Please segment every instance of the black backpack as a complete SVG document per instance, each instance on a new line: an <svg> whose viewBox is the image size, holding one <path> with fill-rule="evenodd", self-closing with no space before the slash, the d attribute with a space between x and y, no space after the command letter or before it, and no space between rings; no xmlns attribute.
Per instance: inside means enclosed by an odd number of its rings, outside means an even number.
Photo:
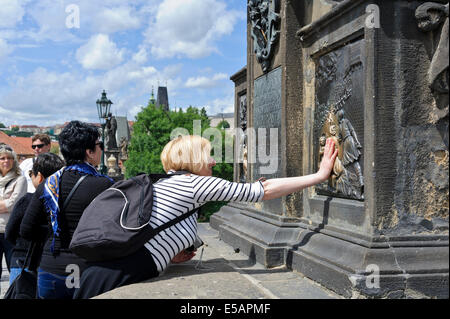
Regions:
<svg viewBox="0 0 450 319"><path fill-rule="evenodd" d="M74 233L69 247L72 252L90 262L106 261L127 256L142 248L146 242L165 229L174 225L194 214L198 209L188 212L156 228L152 227L149 223L152 211L153 199L153 184L161 178L168 178L175 175L188 174L190 172L177 172L173 175L157 174L140 174L129 179L117 182L97 196L85 209Z"/></svg>

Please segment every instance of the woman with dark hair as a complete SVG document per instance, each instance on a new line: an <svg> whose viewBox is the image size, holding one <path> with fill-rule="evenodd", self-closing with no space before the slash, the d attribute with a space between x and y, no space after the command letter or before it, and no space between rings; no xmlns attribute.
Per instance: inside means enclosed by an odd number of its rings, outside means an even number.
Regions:
<svg viewBox="0 0 450 319"><path fill-rule="evenodd" d="M11 243L15 245L11 256L10 279L10 285L20 273L21 267L25 261L28 249L32 243L20 237L19 233L21 222L22 221L26 210L33 196L33 192L28 192L17 201L12 211L5 230L5 238ZM64 161L58 155L51 153L43 153L32 159L33 163L31 169L27 173L31 180L33 185L33 189L45 181L45 179L60 169L64 166ZM46 223L44 223L42 240L33 242L36 244L31 257L31 270L35 270L39 262L42 251L42 242L46 236Z"/></svg>
<svg viewBox="0 0 450 319"><path fill-rule="evenodd" d="M46 219L50 232L44 247L41 261L38 271L38 298L49 299L72 298L73 293L76 286L77 275L81 275L86 266L86 261L72 253L69 249L70 242L79 220L84 210L97 195L112 185L113 181L106 176L100 174L96 169L101 160L103 144L99 139L99 133L96 127L79 121L71 121L63 130L59 136L60 149L67 165L52 175L43 183L38 186L23 219L20 229L20 235L24 238L31 241L39 238L39 226ZM66 282L72 283L67 286Z"/></svg>

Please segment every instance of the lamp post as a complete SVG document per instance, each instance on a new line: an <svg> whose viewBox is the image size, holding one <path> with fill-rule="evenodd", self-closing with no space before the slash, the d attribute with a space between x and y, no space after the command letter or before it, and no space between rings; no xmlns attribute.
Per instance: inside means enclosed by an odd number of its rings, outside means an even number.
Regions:
<svg viewBox="0 0 450 319"><path fill-rule="evenodd" d="M106 146L105 141L104 130L105 132L106 120L108 119L108 115L110 111L110 107L113 103L108 99L107 99L105 90L103 90L101 99L98 99L96 102L98 114L100 122L102 129L102 140L104 144L104 147L102 151L102 159L100 168L100 172L103 174L107 174L107 167L105 166L104 155L104 149Z"/></svg>

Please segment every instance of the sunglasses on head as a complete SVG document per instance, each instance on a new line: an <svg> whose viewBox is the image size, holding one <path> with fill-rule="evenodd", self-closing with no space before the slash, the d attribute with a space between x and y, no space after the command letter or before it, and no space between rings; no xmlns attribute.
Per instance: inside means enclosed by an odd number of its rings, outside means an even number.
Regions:
<svg viewBox="0 0 450 319"><path fill-rule="evenodd" d="M46 145L44 144L37 144L35 145L30 146L32 147L32 149L40 148L38 149L40 149Z"/></svg>

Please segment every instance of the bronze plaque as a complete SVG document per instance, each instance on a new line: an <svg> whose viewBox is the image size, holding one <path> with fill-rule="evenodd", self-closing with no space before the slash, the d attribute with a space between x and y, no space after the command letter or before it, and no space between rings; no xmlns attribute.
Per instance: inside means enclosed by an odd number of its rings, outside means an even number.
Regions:
<svg viewBox="0 0 450 319"><path fill-rule="evenodd" d="M281 146L281 125L282 127L281 112L282 105L281 98L281 83L282 69L279 67L260 77L254 81L253 114L253 123L256 135L256 156L252 171L254 181L261 177L270 178L277 178L282 176L282 167L281 163L282 159ZM265 201L262 205L263 209L272 213L281 215L283 210L280 197L269 201ZM272 133L276 133L273 140Z"/></svg>
<svg viewBox="0 0 450 319"><path fill-rule="evenodd" d="M330 180L315 187L318 194L362 200L364 199L363 157L364 133L364 65L362 57L365 40L361 39L332 51L317 58L316 63L315 109L314 116L314 144L316 169L319 168L324 145L327 138L333 138L338 148L338 155Z"/></svg>

